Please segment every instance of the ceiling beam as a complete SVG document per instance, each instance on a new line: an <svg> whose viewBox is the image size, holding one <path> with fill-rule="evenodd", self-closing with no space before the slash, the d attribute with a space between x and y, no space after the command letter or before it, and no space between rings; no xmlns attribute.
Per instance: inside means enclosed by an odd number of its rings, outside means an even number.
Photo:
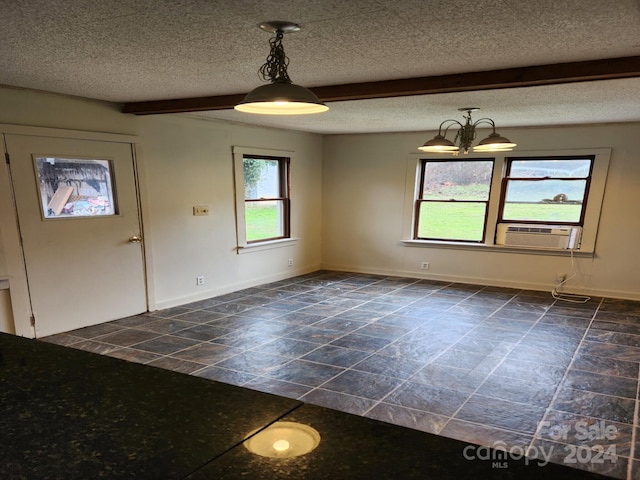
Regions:
<svg viewBox="0 0 640 480"><path fill-rule="evenodd" d="M396 97L509 88L516 88L579 82L640 77L640 56L627 57L524 67L434 76L315 87L311 88L321 101L328 102ZM213 96L155 101L133 102L124 104L122 111L138 115L231 109L244 99L245 94Z"/></svg>

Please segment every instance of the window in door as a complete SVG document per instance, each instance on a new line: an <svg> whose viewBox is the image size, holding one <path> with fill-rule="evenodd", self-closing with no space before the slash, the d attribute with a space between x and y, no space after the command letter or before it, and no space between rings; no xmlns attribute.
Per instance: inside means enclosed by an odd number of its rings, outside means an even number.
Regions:
<svg viewBox="0 0 640 480"><path fill-rule="evenodd" d="M88 159L64 158L49 156L35 156L34 159L43 216L45 219L89 217L111 215L117 214L117 206L113 189L112 166L110 160L100 159Z"/></svg>

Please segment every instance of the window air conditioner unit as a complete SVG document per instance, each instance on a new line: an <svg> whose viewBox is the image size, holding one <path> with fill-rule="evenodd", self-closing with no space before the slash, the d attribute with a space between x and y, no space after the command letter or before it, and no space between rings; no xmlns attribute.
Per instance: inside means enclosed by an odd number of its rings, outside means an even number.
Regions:
<svg viewBox="0 0 640 480"><path fill-rule="evenodd" d="M581 228L576 226L538 225L527 224L498 224L497 229L496 244L501 245L519 246L554 249L574 249L578 248L581 234Z"/></svg>

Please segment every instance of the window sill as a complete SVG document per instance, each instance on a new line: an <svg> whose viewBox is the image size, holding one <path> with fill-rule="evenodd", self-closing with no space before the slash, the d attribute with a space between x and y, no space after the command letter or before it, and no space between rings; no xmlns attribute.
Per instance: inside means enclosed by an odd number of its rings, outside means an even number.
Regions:
<svg viewBox="0 0 640 480"><path fill-rule="evenodd" d="M586 251L562 249L556 249L516 246L495 245L479 243L418 240L401 240L399 244L410 247L439 248L459 250L480 251L537 255L564 256L569 256L589 258L594 257L594 252L590 251Z"/></svg>
<svg viewBox="0 0 640 480"><path fill-rule="evenodd" d="M253 243L242 246L237 246L237 253L240 254L250 253L277 248L280 248L293 245L297 242L298 238L288 238L284 239L281 239L261 242Z"/></svg>

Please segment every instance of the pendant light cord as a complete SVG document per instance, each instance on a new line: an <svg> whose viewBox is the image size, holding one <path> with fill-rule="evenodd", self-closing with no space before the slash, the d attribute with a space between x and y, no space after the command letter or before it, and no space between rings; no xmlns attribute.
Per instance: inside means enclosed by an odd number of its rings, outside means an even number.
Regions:
<svg viewBox="0 0 640 480"><path fill-rule="evenodd" d="M258 72L260 77L273 83L277 82L284 83L292 83L292 82L287 73L287 68L289 60L284 51L282 41L284 34L281 30L278 30L275 37L271 38L269 42L271 47L270 53L266 60L266 64L262 65Z"/></svg>

